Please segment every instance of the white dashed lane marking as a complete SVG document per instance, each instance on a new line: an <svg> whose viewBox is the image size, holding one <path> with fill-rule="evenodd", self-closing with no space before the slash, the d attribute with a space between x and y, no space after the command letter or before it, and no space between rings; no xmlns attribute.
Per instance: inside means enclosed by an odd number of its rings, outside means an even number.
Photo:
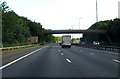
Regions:
<svg viewBox="0 0 120 79"><path fill-rule="evenodd" d="M61 55L64 55L62 52Z"/></svg>
<svg viewBox="0 0 120 79"><path fill-rule="evenodd" d="M61 52L60 49L59 52Z"/></svg>
<svg viewBox="0 0 120 79"><path fill-rule="evenodd" d="M68 63L72 63L71 60L70 60L66 58L66 60Z"/></svg>
<svg viewBox="0 0 120 79"><path fill-rule="evenodd" d="M115 59L112 60L115 62L120 63L120 61Z"/></svg>
<svg viewBox="0 0 120 79"><path fill-rule="evenodd" d="M96 55L94 53L90 53L92 55Z"/></svg>

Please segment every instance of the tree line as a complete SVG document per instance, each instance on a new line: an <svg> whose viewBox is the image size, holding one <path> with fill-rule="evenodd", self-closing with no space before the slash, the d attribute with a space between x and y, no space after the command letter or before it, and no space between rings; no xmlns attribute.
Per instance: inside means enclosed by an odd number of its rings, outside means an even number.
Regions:
<svg viewBox="0 0 120 79"><path fill-rule="evenodd" d="M0 2L0 8L2 11L2 41L3 47L7 46L11 46L22 45L30 44L30 42L28 40L29 37L32 36L38 36L39 40L38 39L39 43L49 42L53 42L54 38L52 35L47 35L45 36L43 32L44 32L45 29L42 27L41 23L37 22L34 22L26 18L27 17L20 16L14 12L14 11L10 9L6 2Z"/></svg>
<svg viewBox="0 0 120 79"><path fill-rule="evenodd" d="M97 22L87 29L96 29L101 30L105 30L108 32L105 34L96 34L98 33L94 34L85 34L83 35L84 39L85 40L89 42L91 42L97 40L104 44L112 45L116 45L120 46L120 34L119 36L120 32L120 19L116 18L117 19L109 20L108 20Z"/></svg>

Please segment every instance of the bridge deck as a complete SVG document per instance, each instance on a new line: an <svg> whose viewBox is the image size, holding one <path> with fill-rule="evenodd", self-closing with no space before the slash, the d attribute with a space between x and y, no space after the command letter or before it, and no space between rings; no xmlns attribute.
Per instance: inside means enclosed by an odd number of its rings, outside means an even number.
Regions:
<svg viewBox="0 0 120 79"><path fill-rule="evenodd" d="M75 33L73 34L86 33L94 33L105 34L107 32L104 30L46 30L45 29L44 34L72 34Z"/></svg>

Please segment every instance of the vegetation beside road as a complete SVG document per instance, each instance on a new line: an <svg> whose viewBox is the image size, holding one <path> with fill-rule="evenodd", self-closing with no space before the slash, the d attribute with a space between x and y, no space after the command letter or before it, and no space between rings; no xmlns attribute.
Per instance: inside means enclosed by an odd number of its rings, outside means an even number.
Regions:
<svg viewBox="0 0 120 79"><path fill-rule="evenodd" d="M55 37L51 34L52 35L44 35L44 32L45 28L43 28L42 24L39 22L34 22L27 18L28 17L20 16L14 12L14 11L10 9L6 2L0 2L0 8L2 11L2 43L3 47L7 47L27 45L31 44L28 40L29 37L34 36L38 36L38 40L39 44L52 43L56 43L63 41L61 40L62 38L60 37ZM100 43L111 45L115 45L120 46L120 19L115 18L117 19L102 21L98 22L94 24L89 28L87 29L95 29L106 30L107 32L107 34L83 34L83 39L80 39L88 42L90 42L97 41L95 40L102 42ZM78 42L78 40L74 40L74 42Z"/></svg>
<svg viewBox="0 0 120 79"><path fill-rule="evenodd" d="M113 45L115 45L120 46L120 34L119 36L120 32L120 19L115 18L117 19L102 21L98 22L94 24L89 28L87 29L91 29L106 30L107 32L107 34L96 34L98 33L94 34L85 34L83 35L83 39L86 41L91 42L95 40L97 40L104 44Z"/></svg>
<svg viewBox="0 0 120 79"><path fill-rule="evenodd" d="M73 38L71 41L73 42L71 43L80 43L80 39L76 38L78 39Z"/></svg>
<svg viewBox="0 0 120 79"><path fill-rule="evenodd" d="M55 36L54 38L54 42L57 43L62 42L62 36Z"/></svg>
<svg viewBox="0 0 120 79"><path fill-rule="evenodd" d="M31 44L28 40L29 37L32 36L38 36L39 40L37 41L40 43L42 43L53 42L51 41L55 38L51 35L46 35L46 37L43 33L45 29L42 27L41 23L37 22L34 22L30 20L26 17L20 16L14 12L14 11L10 9L6 2L0 2L0 8L2 11L2 41L3 47L7 47L11 46L9 47L16 46L27 45Z"/></svg>
<svg viewBox="0 0 120 79"><path fill-rule="evenodd" d="M36 48L41 46L38 44L34 44L36 45L33 45L29 47L24 48L12 49L2 51L0 54L5 55L5 54L14 53L21 51L23 51L27 49Z"/></svg>

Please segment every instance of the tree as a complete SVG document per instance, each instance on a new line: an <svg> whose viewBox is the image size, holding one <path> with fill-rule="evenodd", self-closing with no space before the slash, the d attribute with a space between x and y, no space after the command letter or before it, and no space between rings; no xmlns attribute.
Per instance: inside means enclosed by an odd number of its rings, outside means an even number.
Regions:
<svg viewBox="0 0 120 79"><path fill-rule="evenodd" d="M13 11L9 9L9 5L8 7L6 2L2 2L4 3L0 4L0 8L2 8L2 13L3 11L2 16L2 35L3 33L2 37L3 36L2 38L3 42L3 46L19 45L23 44L23 45L27 43L28 43L28 37L33 36L38 36L39 40L39 42L43 42L45 40L47 42L53 42L51 41L55 38L51 35L47 35L49 36L44 37L44 33L42 32L46 29L42 28L42 27L41 23L37 22L33 22L30 20L24 17L22 17L18 15Z"/></svg>
<svg viewBox="0 0 120 79"><path fill-rule="evenodd" d="M7 12L11 11L11 10L5 1L0 4L0 8L4 11L2 12Z"/></svg>
<svg viewBox="0 0 120 79"><path fill-rule="evenodd" d="M120 34L119 36L120 32L120 19L112 19L114 20L110 20L102 21L98 22L92 25L89 29L96 29L101 30L105 30L108 32L105 34L98 34L98 40L101 41L105 42L106 43L112 43L114 45L120 45ZM95 39L96 35L97 34L84 34L84 36L87 40L88 41L93 41L97 39Z"/></svg>
<svg viewBox="0 0 120 79"><path fill-rule="evenodd" d="M19 43L26 42L28 37L30 36L29 28L28 27L26 21L19 17L15 12L10 11L6 13L3 13L3 22L2 20L3 24L2 22L3 26L2 29L3 27L2 31L3 29L3 42L7 44L12 44L17 43L15 44Z"/></svg>

